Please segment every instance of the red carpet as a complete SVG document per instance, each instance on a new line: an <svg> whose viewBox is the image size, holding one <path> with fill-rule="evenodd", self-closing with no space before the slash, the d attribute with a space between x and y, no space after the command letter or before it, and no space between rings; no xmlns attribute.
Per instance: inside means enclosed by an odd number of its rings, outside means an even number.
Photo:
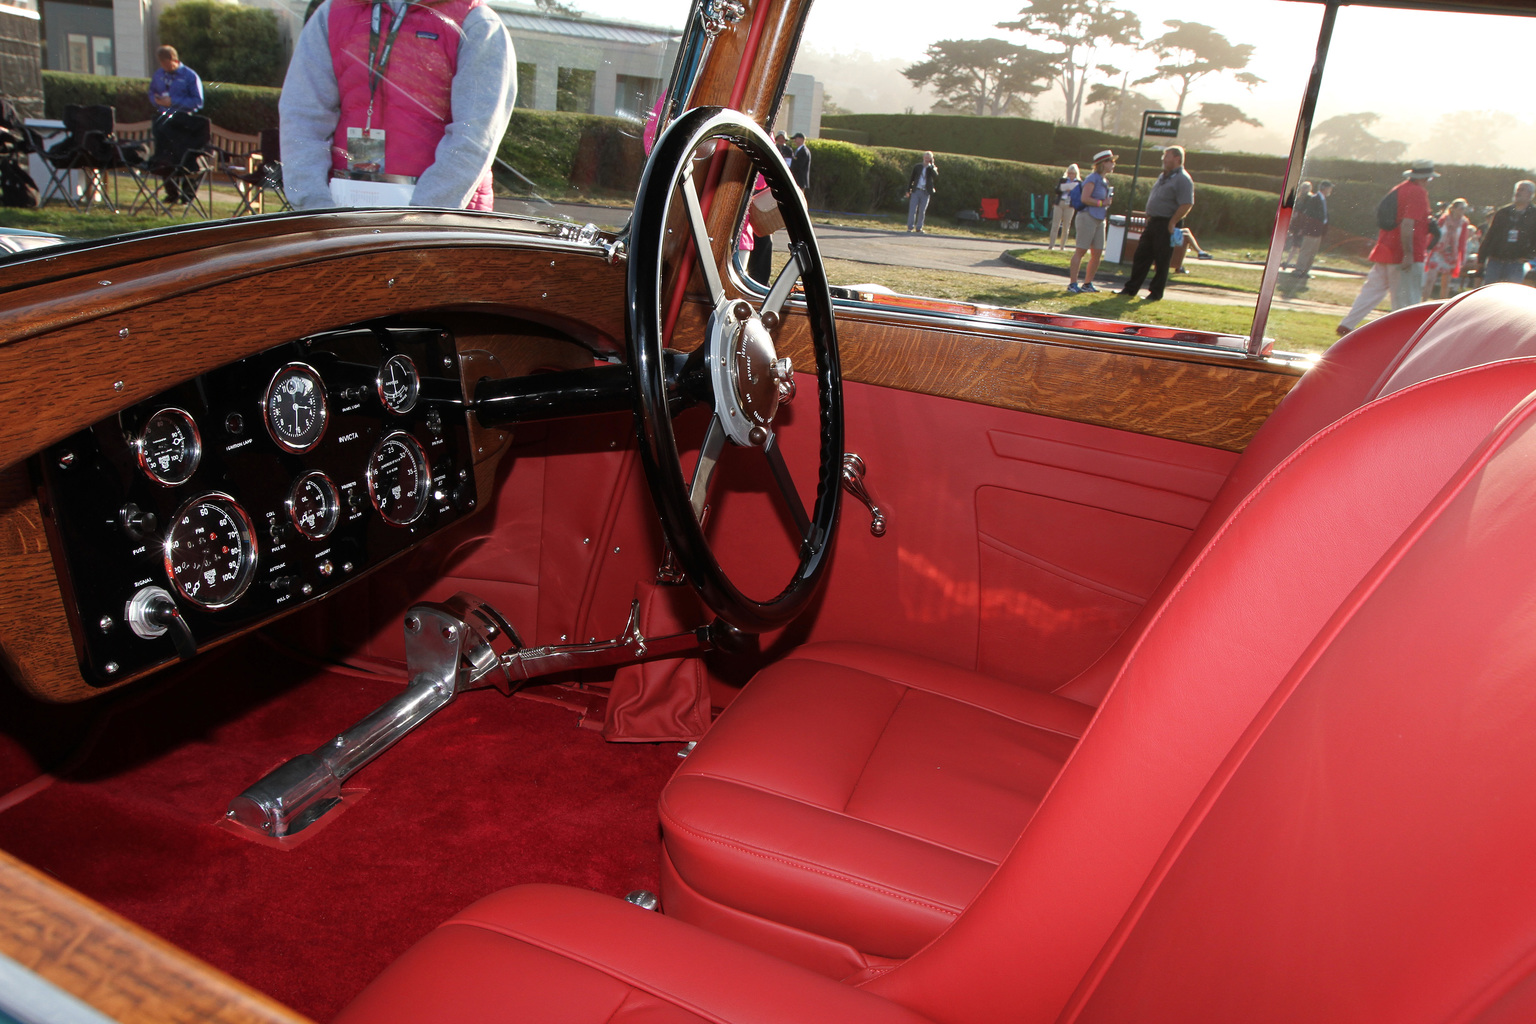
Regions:
<svg viewBox="0 0 1536 1024"><path fill-rule="evenodd" d="M88 756L64 778L0 814L0 846L227 972L320 1021L326 1021L381 969L440 921L490 891L526 882L559 882L621 896L634 888L655 888L659 843L655 802L677 762L678 745L606 744L566 709L480 690L462 696L348 783L369 793L296 849L277 850L232 836L218 825L228 801L275 764L313 748L396 693L401 684L297 667L270 648L254 641L238 646L191 679L116 710ZM286 689L272 680L301 679Z"/></svg>

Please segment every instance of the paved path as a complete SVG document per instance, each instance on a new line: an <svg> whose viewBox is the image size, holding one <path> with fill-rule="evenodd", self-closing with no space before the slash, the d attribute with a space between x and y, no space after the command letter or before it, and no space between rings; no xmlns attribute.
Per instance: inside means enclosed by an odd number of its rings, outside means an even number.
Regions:
<svg viewBox="0 0 1536 1024"><path fill-rule="evenodd" d="M1022 241L993 237L944 234L915 234L885 229L817 225L816 236L824 257L872 265L868 279L848 283L879 283L879 266L907 267L988 276L1065 288L1065 273L1024 268L1004 256L1005 251L1022 248L1041 248ZM537 204L497 199L497 211L613 226L627 219L627 209L572 203ZM1169 283L1169 297L1228 306L1254 306L1256 295L1185 284L1174 274ZM1344 307L1300 298L1289 300L1277 294L1274 306L1336 314ZM1099 282L1102 289L1105 275L1125 277L1117 265L1109 264L1101 271ZM779 251L787 244L787 237L782 231L774 237ZM1217 261L1210 264L1255 268L1254 264Z"/></svg>

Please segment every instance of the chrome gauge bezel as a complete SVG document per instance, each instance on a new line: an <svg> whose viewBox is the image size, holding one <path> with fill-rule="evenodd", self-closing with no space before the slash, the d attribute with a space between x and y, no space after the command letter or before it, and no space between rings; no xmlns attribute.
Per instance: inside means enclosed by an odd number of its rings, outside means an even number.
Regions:
<svg viewBox="0 0 1536 1024"><path fill-rule="evenodd" d="M169 487L181 485L191 479L201 461L202 447L200 432L193 416L185 410L175 406L168 406L158 410L148 418L134 439L133 446L140 470L150 479L163 486ZM151 427L156 421L165 416L171 416L179 419L190 435L189 460L183 475L175 476L163 474L155 469L147 452L148 438Z"/></svg>
<svg viewBox="0 0 1536 1024"><path fill-rule="evenodd" d="M412 435L404 431L394 431L382 438L371 451L367 461L365 475L369 498L375 510L385 522L398 526L408 526L419 520L429 507L432 483L432 468L424 446ZM389 445L396 442L401 443L412 455L414 462L418 465L416 508L415 514L407 518L397 518L386 511L380 500L376 464L381 452Z"/></svg>
<svg viewBox="0 0 1536 1024"><path fill-rule="evenodd" d="M386 411L395 415L403 415L415 408L420 396L421 378L414 362L409 356L397 353L389 358L380 368L376 377L376 392L381 403ZM398 404L390 400L386 387L391 366L403 367L408 381L408 397Z"/></svg>
<svg viewBox="0 0 1536 1024"><path fill-rule="evenodd" d="M180 506L167 526L163 543L163 555L166 578L177 595L202 608L216 610L229 607L239 601L249 588L255 577L259 555L253 521L238 501L225 492L211 491L193 497ZM174 568L174 543L178 535L178 528L191 509L203 503L216 504L227 512L234 523L240 555L239 577L236 581L234 592L226 599L219 601L208 601L188 592L176 575Z"/></svg>
<svg viewBox="0 0 1536 1024"><path fill-rule="evenodd" d="M302 362L290 362L275 372L265 391L263 398L263 418L269 435L280 448L291 453L304 453L312 450L319 445L325 435L329 417L329 402L327 389L320 373L310 364ZM279 423L274 421L272 403L280 383L294 376L305 376L312 380L318 396L317 424L313 429L313 438L305 440L306 434L293 439L282 430Z"/></svg>
<svg viewBox="0 0 1536 1024"><path fill-rule="evenodd" d="M339 489L325 472L313 470L303 474L295 480L285 501L285 510L290 522L301 535L312 540L320 540L329 536L339 523L341 502ZM307 529L301 519L298 508L299 498L306 485L312 482L318 482L324 491L324 508L323 521L315 530Z"/></svg>

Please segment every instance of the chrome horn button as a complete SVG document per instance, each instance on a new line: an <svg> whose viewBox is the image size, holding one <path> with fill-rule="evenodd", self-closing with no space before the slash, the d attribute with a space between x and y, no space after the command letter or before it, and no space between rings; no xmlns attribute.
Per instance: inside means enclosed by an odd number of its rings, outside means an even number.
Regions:
<svg viewBox="0 0 1536 1024"><path fill-rule="evenodd" d="M792 367L789 358L778 358L770 330L745 301L722 303L715 315L712 332L710 366L717 407L717 415L729 438L739 446L764 445L776 412L787 394L792 395Z"/></svg>

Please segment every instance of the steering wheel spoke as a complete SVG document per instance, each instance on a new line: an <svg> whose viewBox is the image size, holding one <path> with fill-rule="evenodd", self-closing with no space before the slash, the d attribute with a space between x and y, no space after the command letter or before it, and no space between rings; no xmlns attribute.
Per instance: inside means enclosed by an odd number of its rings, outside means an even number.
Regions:
<svg viewBox="0 0 1536 1024"><path fill-rule="evenodd" d="M680 189L683 195L695 249L703 271L712 304L718 307L724 295L719 269L713 261L713 248L692 173L692 166L684 169Z"/></svg>
<svg viewBox="0 0 1536 1024"><path fill-rule="evenodd" d="M709 486L727 438L727 431L717 415L712 417L703 442L690 487L689 501L696 521L702 526L707 502Z"/></svg>
<svg viewBox="0 0 1536 1024"><path fill-rule="evenodd" d="M694 108L681 116L659 136L645 169L631 227L627 319L630 368L633 373L639 458L671 552L705 603L728 624L744 632L762 632L782 626L807 606L826 570L840 505L843 444L841 379L830 293L806 206L769 136L744 114L719 108ZM796 566L782 589L768 597L747 596L719 563L702 527L717 469L727 444L762 449L797 536L763 539L767 542L793 540ZM760 309L730 289L711 242L708 227L728 220L704 204L736 192L725 188L702 198L694 170L727 157L732 147L750 159L749 175L762 174L779 200L789 238L790 262L775 280ZM709 295L706 338L681 366L664 348L662 290L669 228L677 223L677 204L682 203ZM796 356L799 371L814 373L818 390L811 420L801 419L795 430L816 430L815 502L809 508L793 482L810 480L798 463L793 473L780 445L781 406L793 392L792 366L778 353L772 332L787 314L806 319L812 359ZM679 387L694 404L709 404L712 414L692 476L685 474L672 419ZM803 311L793 288L803 285Z"/></svg>
<svg viewBox="0 0 1536 1024"><path fill-rule="evenodd" d="M771 313L776 317L781 317L783 308L801 276L802 256L802 247L792 243L789 248L789 258L771 287L758 314L764 316Z"/></svg>
<svg viewBox="0 0 1536 1024"><path fill-rule="evenodd" d="M762 448L777 486L789 510L802 542L811 540L811 522L778 443L778 434L772 432Z"/></svg>

